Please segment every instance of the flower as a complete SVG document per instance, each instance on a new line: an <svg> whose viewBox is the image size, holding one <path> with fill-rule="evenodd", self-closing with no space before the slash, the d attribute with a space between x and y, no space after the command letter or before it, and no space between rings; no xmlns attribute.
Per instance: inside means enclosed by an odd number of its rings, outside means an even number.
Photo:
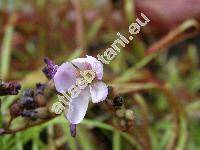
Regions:
<svg viewBox="0 0 200 150"><path fill-rule="evenodd" d="M95 79L87 86L83 89L82 88L80 94L76 97L71 99L69 103L69 108L67 112L65 112L65 115L71 124L76 124L80 123L83 119L86 113L88 106L90 98L94 104L105 100L108 94L108 90L107 85L103 82L101 81L103 77L103 64L95 58L91 56L87 56L86 58L78 58L71 61L71 63L69 62L64 63L58 68L56 73L53 79L54 79L55 86L57 91L61 93L66 92L67 92L69 88L73 85L75 85L77 80L80 79L80 71L88 70L92 70L95 74Z"/></svg>

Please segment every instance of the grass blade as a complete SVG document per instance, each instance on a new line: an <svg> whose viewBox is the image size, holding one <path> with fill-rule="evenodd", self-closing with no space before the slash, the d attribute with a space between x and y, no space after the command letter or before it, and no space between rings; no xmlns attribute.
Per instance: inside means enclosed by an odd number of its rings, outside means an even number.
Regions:
<svg viewBox="0 0 200 150"><path fill-rule="evenodd" d="M4 81L5 80L8 74L10 66L10 62L11 48L11 43L14 30L13 24L11 23L7 25L5 33L3 40L2 47L1 63L1 77Z"/></svg>
<svg viewBox="0 0 200 150"><path fill-rule="evenodd" d="M121 143L120 132L116 130L115 130L113 134L113 150L120 150L121 148Z"/></svg>

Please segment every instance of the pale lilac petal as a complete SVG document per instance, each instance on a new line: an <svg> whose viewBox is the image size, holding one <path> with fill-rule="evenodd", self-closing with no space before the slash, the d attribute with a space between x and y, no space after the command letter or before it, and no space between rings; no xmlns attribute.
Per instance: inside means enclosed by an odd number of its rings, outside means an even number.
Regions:
<svg viewBox="0 0 200 150"><path fill-rule="evenodd" d="M91 70L92 68L91 64L87 61L87 58L77 58L71 61L71 62L81 70Z"/></svg>
<svg viewBox="0 0 200 150"><path fill-rule="evenodd" d="M70 103L68 112L66 113L68 114L65 114L67 119L68 119L71 124L76 124L80 123L83 119L85 115L87 110L90 97L90 95L89 88L86 88L86 89L82 91L78 97L73 99L72 100Z"/></svg>
<svg viewBox="0 0 200 150"><path fill-rule="evenodd" d="M90 90L92 101L93 103L97 103L101 101L104 101L106 98L108 94L108 90L107 85L103 82L100 81L96 82L90 85Z"/></svg>
<svg viewBox="0 0 200 150"><path fill-rule="evenodd" d="M70 63L66 62L67 63L64 63L60 66L59 67L53 79L54 79L55 86L57 91L60 92L64 92L62 91L66 92L72 85L75 85L76 81L77 71L75 67Z"/></svg>
<svg viewBox="0 0 200 150"><path fill-rule="evenodd" d="M96 74L97 79L100 80L102 79L103 75L103 64L94 57L90 56L85 57L87 58L79 58L72 60L72 63L78 67L79 69L83 70L87 70L92 69Z"/></svg>
<svg viewBox="0 0 200 150"><path fill-rule="evenodd" d="M103 64L98 60L94 57L90 56L87 56L87 59L90 64L91 64L92 68L92 69L96 74L98 80L101 80L103 77Z"/></svg>

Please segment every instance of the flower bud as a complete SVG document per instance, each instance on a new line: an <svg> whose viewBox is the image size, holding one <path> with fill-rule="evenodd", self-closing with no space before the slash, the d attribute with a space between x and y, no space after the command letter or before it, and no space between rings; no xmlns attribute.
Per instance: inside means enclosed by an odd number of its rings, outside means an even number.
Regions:
<svg viewBox="0 0 200 150"><path fill-rule="evenodd" d="M23 96L24 97L34 97L34 91L32 89L28 89L24 91Z"/></svg>
<svg viewBox="0 0 200 150"><path fill-rule="evenodd" d="M44 95L38 94L35 98L36 103L38 107L42 107L46 105L46 97L45 99Z"/></svg>
<svg viewBox="0 0 200 150"><path fill-rule="evenodd" d="M25 117L31 119L33 121L35 121L37 118L37 111L33 110L24 110L24 111L20 113L22 117Z"/></svg>
<svg viewBox="0 0 200 150"><path fill-rule="evenodd" d="M122 96L118 96L116 97L115 97L113 101L113 105L116 107L121 107L124 103L124 98Z"/></svg>
<svg viewBox="0 0 200 150"><path fill-rule="evenodd" d="M44 94L44 91L46 87L46 84L37 83L36 86L36 94Z"/></svg>
<svg viewBox="0 0 200 150"><path fill-rule="evenodd" d="M21 85L19 83L15 82L11 82L3 83L1 80L0 82L0 96L7 95L17 95L20 89L21 89Z"/></svg>
<svg viewBox="0 0 200 150"><path fill-rule="evenodd" d="M47 66L42 69L44 70L42 70L44 74L45 74L48 79L52 79L57 71L58 67L58 66L53 63L53 61L47 58L45 58L44 61L45 62Z"/></svg>
<svg viewBox="0 0 200 150"><path fill-rule="evenodd" d="M134 114L132 110L128 109L127 111L126 109L125 115L126 119L130 120L134 120Z"/></svg>
<svg viewBox="0 0 200 150"><path fill-rule="evenodd" d="M75 137L76 135L76 124L70 124L70 132L72 137Z"/></svg>
<svg viewBox="0 0 200 150"><path fill-rule="evenodd" d="M116 111L116 115L121 118L124 117L124 110L122 109L117 109Z"/></svg>
<svg viewBox="0 0 200 150"><path fill-rule="evenodd" d="M16 118L16 117L20 116L20 114L22 111L21 107L17 104L19 103L13 103L10 108L10 115L12 118Z"/></svg>
<svg viewBox="0 0 200 150"><path fill-rule="evenodd" d="M21 107L21 108L28 109L33 109L37 107L36 102L35 102L33 97L23 97L18 101L20 102L18 102Z"/></svg>

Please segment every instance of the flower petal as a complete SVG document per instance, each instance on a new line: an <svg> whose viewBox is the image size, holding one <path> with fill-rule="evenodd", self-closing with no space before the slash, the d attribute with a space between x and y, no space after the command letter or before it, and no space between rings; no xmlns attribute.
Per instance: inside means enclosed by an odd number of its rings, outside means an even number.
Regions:
<svg viewBox="0 0 200 150"><path fill-rule="evenodd" d="M101 80L103 77L103 65L100 61L95 58L91 56L87 56L88 61L91 65L92 66L92 70L96 72L97 78L99 80Z"/></svg>
<svg viewBox="0 0 200 150"><path fill-rule="evenodd" d="M67 113L66 115L65 113L66 118L68 119L71 124L76 124L80 123L83 119L86 113L88 106L90 95L89 88L87 88L81 92L78 97L74 98L70 103L68 112Z"/></svg>
<svg viewBox="0 0 200 150"><path fill-rule="evenodd" d="M87 70L92 69L96 74L98 80L101 80L103 76L103 64L94 57L90 56L87 56L87 58L79 58L72 60L72 63L78 67L79 69L83 70Z"/></svg>
<svg viewBox="0 0 200 150"><path fill-rule="evenodd" d="M57 91L61 93L64 91L65 92L73 85L75 85L76 81L77 73L78 73L75 67L70 63L66 62L67 63L63 63L58 69L54 77L54 81L55 85Z"/></svg>
<svg viewBox="0 0 200 150"><path fill-rule="evenodd" d="M92 68L91 64L87 61L87 58L77 58L71 61L71 62L81 70L91 70Z"/></svg>
<svg viewBox="0 0 200 150"><path fill-rule="evenodd" d="M90 85L90 90L92 101L93 103L97 103L101 101L104 101L106 98L108 94L108 90L107 85L103 82L100 81L96 82Z"/></svg>

